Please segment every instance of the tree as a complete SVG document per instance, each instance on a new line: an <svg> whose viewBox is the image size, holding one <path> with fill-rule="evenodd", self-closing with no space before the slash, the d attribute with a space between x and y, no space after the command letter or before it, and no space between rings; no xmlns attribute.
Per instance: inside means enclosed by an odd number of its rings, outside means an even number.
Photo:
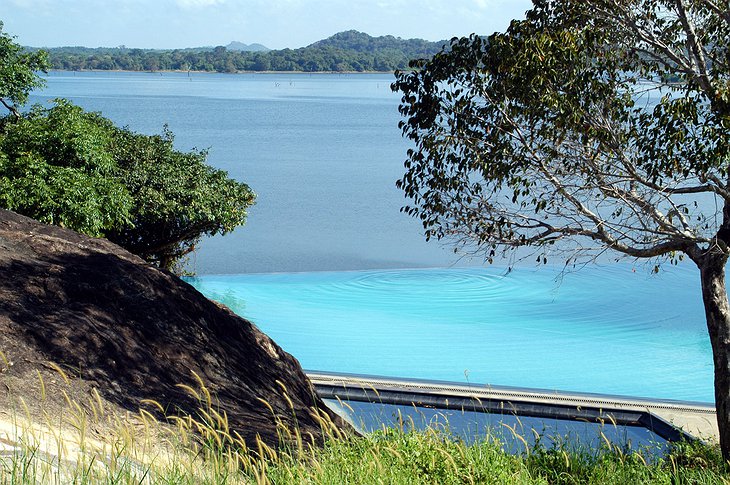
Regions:
<svg viewBox="0 0 730 485"><path fill-rule="evenodd" d="M227 173L205 165L207 152L194 150L187 153L174 150L174 137L166 128L162 135L147 136L118 127L98 113L90 113L60 98L52 108L36 106L23 115L17 108L26 102L30 91L44 84L37 71L46 69L46 54L42 51L26 53L3 31L0 21L0 100L13 115L0 119L0 206L34 218L42 222L64 226L92 236L105 237L165 269L174 270L181 258L190 252L204 235L226 234L245 223L248 207L254 203L255 195L247 185L228 178ZM225 54L224 47L216 53Z"/></svg>
<svg viewBox="0 0 730 485"><path fill-rule="evenodd" d="M227 234L245 223L248 207L254 203L255 195L247 185L228 178L226 171L214 169L205 163L207 155L206 151L181 152L174 149L174 136L167 128L162 135L147 136L124 129L115 128L111 150L119 171L119 177L131 195L133 203L130 213L131 224L116 226L104 234L108 239L166 269L174 269L178 261L193 250L203 235Z"/></svg>
<svg viewBox="0 0 730 485"><path fill-rule="evenodd" d="M12 37L3 32L3 24L0 20L0 101L15 117L19 119L18 106L25 103L31 90L43 86L43 80L37 76L36 71L45 71L48 67L47 55L44 51L24 52L23 48L14 42Z"/></svg>
<svg viewBox="0 0 730 485"><path fill-rule="evenodd" d="M0 206L27 215L45 223L61 225L92 236L105 237L162 268L174 271L181 258L193 250L203 235L225 234L244 224L249 207L256 197L247 185L228 178L226 172L205 165L206 151L181 152L174 149L172 134L167 130L161 135L143 135L118 127L98 113L89 113L65 100L56 100L56 105L50 108L35 107L18 119L5 119L0 130Z"/></svg>
<svg viewBox="0 0 730 485"><path fill-rule="evenodd" d="M715 397L723 457L730 461L730 309L725 283L725 269L730 251L730 10L727 3L714 0L535 0L524 21L513 21L507 31L484 39L476 36L452 40L450 46L428 61L413 62L414 71L397 73L393 89L401 92L402 132L415 144L405 163L406 172L398 184L413 202L402 210L421 219L427 238L450 239L462 248L482 254L489 263L499 253L532 248L542 263L555 256L570 265L585 262L610 249L619 257L648 258L659 264L688 257L699 267L703 299L715 367Z"/></svg>
<svg viewBox="0 0 730 485"><path fill-rule="evenodd" d="M113 124L97 114L83 112L80 108L60 100L55 107L48 110L38 107L17 119L6 119L0 131L0 206L23 214L45 223L67 227L98 238L111 228L130 225L133 200L124 184L117 176L117 166L108 148L113 135Z"/></svg>

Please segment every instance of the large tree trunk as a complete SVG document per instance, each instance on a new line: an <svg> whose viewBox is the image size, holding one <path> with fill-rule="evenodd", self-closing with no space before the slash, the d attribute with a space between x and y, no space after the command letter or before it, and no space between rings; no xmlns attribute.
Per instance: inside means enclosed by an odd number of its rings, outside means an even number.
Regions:
<svg viewBox="0 0 730 485"><path fill-rule="evenodd" d="M727 293L725 279L725 267L728 257L724 252L718 251L713 254L711 249L700 261L696 261L700 270L702 293L703 300L713 355L715 378L715 399L720 436L720 443L723 457L726 462L730 459L730 306Z"/></svg>

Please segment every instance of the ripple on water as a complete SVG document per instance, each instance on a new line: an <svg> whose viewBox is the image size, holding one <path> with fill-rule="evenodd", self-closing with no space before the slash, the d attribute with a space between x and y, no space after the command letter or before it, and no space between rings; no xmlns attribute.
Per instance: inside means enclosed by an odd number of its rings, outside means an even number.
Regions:
<svg viewBox="0 0 730 485"><path fill-rule="evenodd" d="M468 374L470 382L708 401L712 400L712 367L699 293L693 272L682 268L654 278L623 264L604 268L586 268L567 276L552 268L507 272L496 268L413 270L221 276L202 276L192 281L202 292L231 306L233 310L250 318L309 369L463 381Z"/></svg>
<svg viewBox="0 0 730 485"><path fill-rule="evenodd" d="M350 278L332 283L310 287L309 297L316 299L325 305L335 301L349 302L354 305L385 307L392 305L402 308L403 305L426 306L466 304L477 302L504 300L510 290L500 282L503 278L499 275L460 271L430 270L426 273L419 271L391 271L360 273L353 273Z"/></svg>

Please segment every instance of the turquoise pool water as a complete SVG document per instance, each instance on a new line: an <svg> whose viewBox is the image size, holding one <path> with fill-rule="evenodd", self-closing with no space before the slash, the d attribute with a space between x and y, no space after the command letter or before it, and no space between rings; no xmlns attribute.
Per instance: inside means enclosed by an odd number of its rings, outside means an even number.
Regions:
<svg viewBox="0 0 730 485"><path fill-rule="evenodd" d="M644 266L612 265L586 268L564 275L554 268L522 268L508 274L501 268L440 269L228 275L205 275L188 280L202 292L256 323L307 369L600 393L713 402L711 353L701 303L697 270L690 266L674 267L652 276Z"/></svg>

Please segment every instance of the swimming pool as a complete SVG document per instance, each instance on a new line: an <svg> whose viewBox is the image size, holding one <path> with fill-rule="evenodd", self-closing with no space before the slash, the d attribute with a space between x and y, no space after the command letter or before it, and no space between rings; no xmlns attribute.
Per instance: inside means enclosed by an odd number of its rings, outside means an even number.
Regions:
<svg viewBox="0 0 730 485"><path fill-rule="evenodd" d="M617 426L607 423L602 424L587 422L513 416L508 414L495 414L436 409L401 405L330 400L325 399L326 404L349 418L359 431L367 433L387 428L416 429L435 429L446 433L469 444L489 438L496 439L502 444L502 449L508 453L519 454L534 448L537 440L547 449L570 442L570 450L601 449L605 439L624 450L644 451L643 457L662 456L668 450L668 442L650 430L641 427Z"/></svg>
<svg viewBox="0 0 730 485"><path fill-rule="evenodd" d="M404 377L710 402L714 401L711 351L704 320L697 269L684 264L653 275L643 266L616 264L586 267L564 276L557 268L520 268L510 273L499 267L473 268L229 275L206 275L188 279L202 293L229 306L235 312L251 320L300 361L304 369Z"/></svg>

